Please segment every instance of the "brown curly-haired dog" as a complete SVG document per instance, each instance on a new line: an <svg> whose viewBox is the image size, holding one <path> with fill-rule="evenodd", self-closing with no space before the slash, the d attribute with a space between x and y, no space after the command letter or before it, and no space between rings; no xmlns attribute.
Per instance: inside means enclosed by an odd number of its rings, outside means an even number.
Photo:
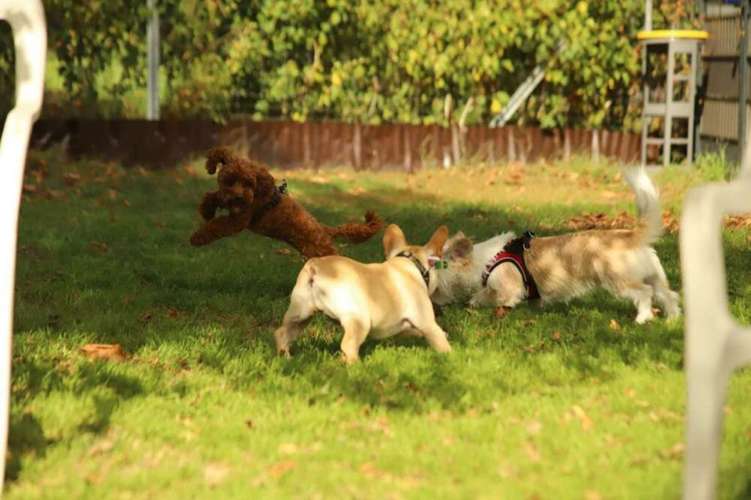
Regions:
<svg viewBox="0 0 751 500"><path fill-rule="evenodd" d="M307 258L338 254L331 238L342 237L354 243L363 242L379 231L384 223L372 212L365 213L365 223L349 223L334 227L328 227L321 224L301 205L286 193L286 185L277 188L275 180L265 167L235 155L228 148L215 148L207 154L206 169L212 175L219 169L218 178L219 190L205 193L198 211L206 222L190 237L191 244L195 246L206 245L220 238L236 234L247 228L256 233L286 242L295 248ZM229 214L215 217L218 209L226 209Z"/></svg>

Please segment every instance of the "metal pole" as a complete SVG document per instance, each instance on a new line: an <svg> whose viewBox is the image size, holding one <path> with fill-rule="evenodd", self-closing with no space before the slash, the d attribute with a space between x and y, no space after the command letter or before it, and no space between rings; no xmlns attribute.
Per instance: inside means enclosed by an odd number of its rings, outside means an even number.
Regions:
<svg viewBox="0 0 751 500"><path fill-rule="evenodd" d="M743 0L741 4L741 36L738 54L739 59L738 66L739 70L738 75L739 81L738 104L738 145L741 164L746 164L744 159L746 152L745 146L747 139L747 112L748 90L748 50L749 36L748 32L749 10L749 0Z"/></svg>
<svg viewBox="0 0 751 500"><path fill-rule="evenodd" d="M160 42L159 37L159 15L156 6L156 0L148 0L148 7L152 14L149 23L147 30L148 56L148 90L147 113L147 119L152 120L158 120L159 118L159 49Z"/></svg>
<svg viewBox="0 0 751 500"><path fill-rule="evenodd" d="M706 90L704 87L702 57L702 46L698 43L695 55L695 62L694 83L694 98L693 139L693 152L688 151L693 162L701 153L701 140L700 129L704 98ZM696 0L696 12L698 16L701 29L705 29L706 5L704 0Z"/></svg>
<svg viewBox="0 0 751 500"><path fill-rule="evenodd" d="M644 31L652 31L652 22L653 4L652 0L645 0L645 16Z"/></svg>

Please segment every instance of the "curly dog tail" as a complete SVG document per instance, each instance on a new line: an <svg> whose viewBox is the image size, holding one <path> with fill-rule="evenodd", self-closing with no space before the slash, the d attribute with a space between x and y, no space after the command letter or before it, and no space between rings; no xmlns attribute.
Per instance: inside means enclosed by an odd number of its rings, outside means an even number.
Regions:
<svg viewBox="0 0 751 500"><path fill-rule="evenodd" d="M209 174L214 174L216 171L219 165L226 165L237 160L236 156L228 147L218 147L210 150L207 154L205 167Z"/></svg>
<svg viewBox="0 0 751 500"><path fill-rule="evenodd" d="M326 232L332 237L337 238L344 238L353 243L360 243L365 241L382 229L383 225L383 221L372 211L368 211L365 215L365 223L347 223L334 227L325 227Z"/></svg>

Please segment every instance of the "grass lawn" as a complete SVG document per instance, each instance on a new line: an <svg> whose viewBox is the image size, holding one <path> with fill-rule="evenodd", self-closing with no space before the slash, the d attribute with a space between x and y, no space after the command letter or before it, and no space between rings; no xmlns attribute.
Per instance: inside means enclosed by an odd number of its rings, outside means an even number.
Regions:
<svg viewBox="0 0 751 500"><path fill-rule="evenodd" d="M680 497L685 389L682 370L683 324L659 319L644 327L633 324L634 307L603 294L539 310L525 306L498 320L488 311L449 307L439 319L455 350L446 357L435 353L419 340L400 339L364 344L361 364L347 368L338 359L339 327L326 319L314 319L289 361L275 356L272 339L302 261L281 244L247 232L196 250L187 241L198 220L196 205L202 193L215 185L197 161L166 172L148 172L100 162L65 162L52 153L32 157L20 222L7 498L205 498L210 497L627 499ZM401 173L356 173L346 169L286 173L291 189L320 219L333 224L360 217L367 207L403 227L408 239L422 244L440 222L482 240L502 230L531 228L542 234L564 232L568 218L587 212L633 212L631 195L613 167L577 162L551 165L476 167L423 171L411 177ZM751 370L734 375L728 395L720 474L721 498L750 498L751 487ZM751 257L748 231L724 231L733 313L746 324L751 317ZM670 169L657 176L666 207L678 215L683 193L707 172ZM120 343L129 356L125 362L91 361L79 353L82 345L93 343ZM656 245L673 287L680 290L677 237L669 233ZM342 247L342 253L364 261L382 260L380 235L365 244Z"/></svg>

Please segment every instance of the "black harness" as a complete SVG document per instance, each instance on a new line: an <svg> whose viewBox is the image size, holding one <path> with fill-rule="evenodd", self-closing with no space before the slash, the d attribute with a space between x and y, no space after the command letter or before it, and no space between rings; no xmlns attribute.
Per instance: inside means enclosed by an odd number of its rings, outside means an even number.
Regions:
<svg viewBox="0 0 751 500"><path fill-rule="evenodd" d="M256 211L251 219L250 224L255 224L270 210L277 206L281 201L283 196L287 194L288 187L286 179L283 179L280 185L275 187L270 200L263 205Z"/></svg>
<svg viewBox="0 0 751 500"><path fill-rule="evenodd" d="M522 277L527 293L527 299L530 300L540 298L539 292L535 282L525 263L523 254L525 249L529 249L530 243L534 237L534 233L527 231L520 237L509 241L488 263L482 274L482 286L486 287L490 275L495 268L504 263L509 262L515 265Z"/></svg>
<svg viewBox="0 0 751 500"><path fill-rule="evenodd" d="M428 288L429 290L429 270L411 253L407 251L403 251L396 255L396 257L403 257L409 259L417 268L420 273L423 280Z"/></svg>

